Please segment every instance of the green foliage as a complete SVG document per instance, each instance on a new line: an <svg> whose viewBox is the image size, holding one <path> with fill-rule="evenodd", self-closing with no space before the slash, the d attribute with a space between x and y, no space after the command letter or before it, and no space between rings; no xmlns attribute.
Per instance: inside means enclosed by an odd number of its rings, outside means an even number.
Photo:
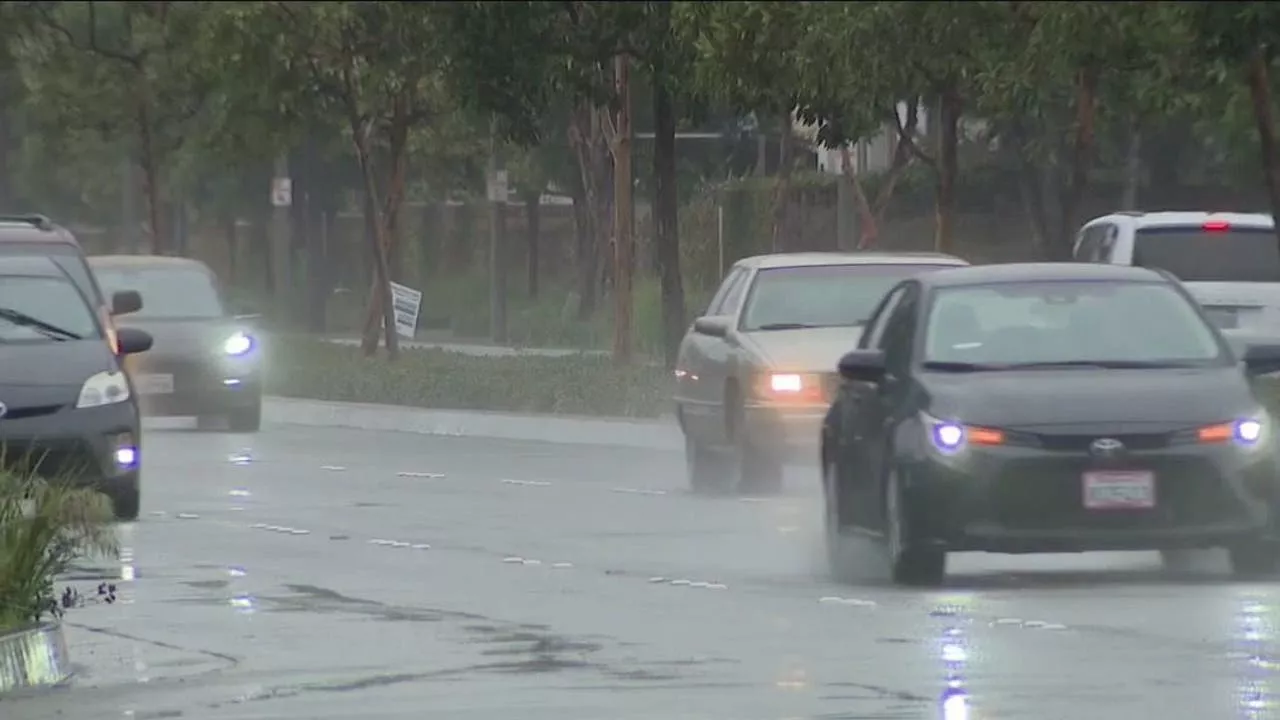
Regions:
<svg viewBox="0 0 1280 720"><path fill-rule="evenodd" d="M54 589L54 580L69 569L74 561L89 554L114 552L115 540L110 524L112 516L110 504L106 497L92 490L75 488L65 484L47 482L31 475L4 472L0 474L0 632L25 626L57 612L59 607Z"/></svg>
<svg viewBox="0 0 1280 720"><path fill-rule="evenodd" d="M649 365L618 368L607 357L587 354L562 357L480 357L436 350L404 349L395 362L364 357L358 348L311 339L284 336L272 339L269 351L271 367L279 370L268 374L267 391L276 395L338 401L369 402L432 408L588 415L655 417L666 411L672 389L669 371Z"/></svg>

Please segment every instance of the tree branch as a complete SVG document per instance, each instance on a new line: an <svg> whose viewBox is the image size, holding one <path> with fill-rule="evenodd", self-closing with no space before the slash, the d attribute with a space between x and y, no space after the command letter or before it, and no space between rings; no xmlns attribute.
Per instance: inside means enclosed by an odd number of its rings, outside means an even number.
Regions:
<svg viewBox="0 0 1280 720"><path fill-rule="evenodd" d="M93 53L105 58L126 64L134 70L141 71L147 55L145 50L130 54L102 47L98 42L96 34L97 17L95 3L88 1L88 35L84 43L78 40L72 30L58 21L54 14L54 8L45 3L34 3L33 7L40 17L41 22L47 27L63 37L75 49Z"/></svg>

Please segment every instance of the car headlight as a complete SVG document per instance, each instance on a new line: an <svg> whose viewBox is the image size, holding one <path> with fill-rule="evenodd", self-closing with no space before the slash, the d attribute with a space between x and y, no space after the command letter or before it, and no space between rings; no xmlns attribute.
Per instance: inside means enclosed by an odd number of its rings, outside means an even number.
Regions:
<svg viewBox="0 0 1280 720"><path fill-rule="evenodd" d="M1243 446L1250 447L1257 445L1265 439L1266 434L1269 430L1266 414L1259 414L1252 417L1243 418L1232 422L1216 424L1199 428L1196 432L1197 440L1201 443L1210 444L1227 442L1231 441Z"/></svg>
<svg viewBox="0 0 1280 720"><path fill-rule="evenodd" d="M123 402L129 399L130 391L126 376L123 372L115 371L104 371L90 377L82 386L75 408L90 408Z"/></svg>
<svg viewBox="0 0 1280 720"><path fill-rule="evenodd" d="M969 425L953 421L943 420L921 413L922 421L927 429L933 446L936 450L948 454L958 452L968 445L982 445L991 446L1004 444L1005 439L1003 431L993 428Z"/></svg>
<svg viewBox="0 0 1280 720"><path fill-rule="evenodd" d="M254 344L253 338L242 332L236 332L224 341L223 348L224 353L231 356L240 356L246 354L253 348Z"/></svg>

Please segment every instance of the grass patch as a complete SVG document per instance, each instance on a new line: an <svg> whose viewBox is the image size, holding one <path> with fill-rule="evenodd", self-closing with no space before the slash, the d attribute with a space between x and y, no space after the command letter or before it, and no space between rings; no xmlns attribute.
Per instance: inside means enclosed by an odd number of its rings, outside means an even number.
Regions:
<svg viewBox="0 0 1280 720"><path fill-rule="evenodd" d="M382 356L366 359L357 347L297 336L275 336L267 347L269 366L266 381L267 393L288 397L446 409L634 417L657 417L670 411L672 384L670 372L650 364L616 368L608 357L582 354L564 357L480 357L432 349L404 349L394 363Z"/></svg>

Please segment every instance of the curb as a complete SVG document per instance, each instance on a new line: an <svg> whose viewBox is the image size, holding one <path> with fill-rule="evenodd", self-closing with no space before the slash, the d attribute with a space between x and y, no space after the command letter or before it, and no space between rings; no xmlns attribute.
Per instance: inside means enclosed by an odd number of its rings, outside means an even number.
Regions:
<svg viewBox="0 0 1280 720"><path fill-rule="evenodd" d="M0 636L0 696L17 691L57 686L67 681L72 674L67 645L61 624L44 623L35 627Z"/></svg>
<svg viewBox="0 0 1280 720"><path fill-rule="evenodd" d="M388 431L451 437L471 437L581 445L618 446L657 450L683 450L684 442L674 419L642 420L541 415L522 415L476 411L442 410L386 405L324 401L267 396L263 398L263 420L268 423L312 427L335 427L376 431Z"/></svg>

